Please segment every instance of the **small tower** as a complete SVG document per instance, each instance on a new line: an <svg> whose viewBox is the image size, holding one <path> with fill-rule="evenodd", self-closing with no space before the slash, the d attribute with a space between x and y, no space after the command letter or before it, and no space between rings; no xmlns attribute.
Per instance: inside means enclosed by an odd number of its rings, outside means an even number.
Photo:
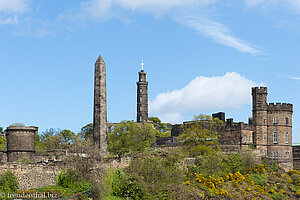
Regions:
<svg viewBox="0 0 300 200"><path fill-rule="evenodd" d="M268 127L267 119L268 121L268 116L267 111L268 107L267 100L267 87L254 87L253 89L252 87L253 108L252 112L253 112L254 125L253 142L256 145L257 149L261 149L262 151L261 152L263 156L267 156L267 146L268 142L267 141L268 139L267 135Z"/></svg>
<svg viewBox="0 0 300 200"><path fill-rule="evenodd" d="M137 83L137 122L149 121L148 120L148 83L146 80L146 73L143 69L144 63L142 58L142 64L141 62L142 69L139 73L139 80Z"/></svg>
<svg viewBox="0 0 300 200"><path fill-rule="evenodd" d="M16 162L26 157L30 160L34 160L35 152L35 135L38 134L38 127L32 126L27 127L23 126L16 126L12 125L7 128L5 132L7 140L7 158L8 162Z"/></svg>

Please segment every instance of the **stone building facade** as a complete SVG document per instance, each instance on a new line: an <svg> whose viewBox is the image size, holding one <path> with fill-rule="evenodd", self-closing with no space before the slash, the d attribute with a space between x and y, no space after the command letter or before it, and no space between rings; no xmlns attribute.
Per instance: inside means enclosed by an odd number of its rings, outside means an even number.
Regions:
<svg viewBox="0 0 300 200"><path fill-rule="evenodd" d="M34 160L35 152L35 135L38 134L38 127L31 126L27 127L20 127L10 126L5 130L5 134L7 139L7 161L10 162L14 162L20 160L25 157L26 157L30 160Z"/></svg>
<svg viewBox="0 0 300 200"><path fill-rule="evenodd" d="M285 167L292 169L293 165L292 146L292 123L293 105L285 103L267 103L267 87L256 87L252 88L253 108L253 119L254 123L253 136L253 142L257 149L261 150L261 155L273 160L274 160Z"/></svg>
<svg viewBox="0 0 300 200"><path fill-rule="evenodd" d="M267 87L254 87L252 90L252 106L253 104L252 116L247 124L243 122L234 122L232 118L225 120L225 113L220 112L220 113L213 114L213 117L217 117L224 122L220 132L219 142L224 153L232 153L237 152L244 148L249 148L251 145L254 149L255 153L259 157L265 157L270 160L275 160L279 165L288 170L293 168L292 132L292 123L293 105L285 103L267 103ZM177 138L182 131L181 124L173 125L171 136ZM184 125L190 122L184 122L183 125Z"/></svg>
<svg viewBox="0 0 300 200"><path fill-rule="evenodd" d="M293 152L293 165L294 169L299 170L300 170L300 143L296 143L298 144L293 144L292 148Z"/></svg>
<svg viewBox="0 0 300 200"><path fill-rule="evenodd" d="M146 72L142 69L139 73L139 80L137 83L137 122L149 121L148 120L148 83L146 80ZM143 66L143 63L142 64Z"/></svg>

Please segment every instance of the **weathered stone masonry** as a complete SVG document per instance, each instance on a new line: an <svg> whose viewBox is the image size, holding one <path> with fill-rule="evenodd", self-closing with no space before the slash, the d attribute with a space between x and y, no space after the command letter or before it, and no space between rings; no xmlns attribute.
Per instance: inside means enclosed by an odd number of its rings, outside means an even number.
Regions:
<svg viewBox="0 0 300 200"><path fill-rule="evenodd" d="M267 87L254 87L252 90L252 98L253 108L252 112L253 116L249 120L248 124L242 122L236 123L230 118L225 121L225 113L219 113L213 114L213 117L217 117L224 121L219 140L223 152L228 153L232 153L237 152L241 149L250 147L248 146L252 144L257 148L253 151L259 158L265 157L276 162L285 169L289 170L293 168L292 134L292 123L293 105L285 103L267 103ZM182 131L181 129L181 125L173 125L171 135L176 139ZM187 121L182 124L188 123Z"/></svg>
<svg viewBox="0 0 300 200"><path fill-rule="evenodd" d="M37 134L38 130L38 128L33 126L27 127L19 127L9 126L5 131L6 136L7 140L7 161L10 162L14 162L26 157L30 160L34 160L35 150L35 134Z"/></svg>
<svg viewBox="0 0 300 200"><path fill-rule="evenodd" d="M103 157L107 157L108 153L107 146L107 112L106 91L106 68L105 63L101 56L100 55L95 64L95 71L94 92L94 113L93 124L94 128L93 137L94 147L100 150L100 155Z"/></svg>
<svg viewBox="0 0 300 200"><path fill-rule="evenodd" d="M139 122L148 121L148 83L146 80L146 72L142 69L139 73L139 80L137 83L137 122Z"/></svg>

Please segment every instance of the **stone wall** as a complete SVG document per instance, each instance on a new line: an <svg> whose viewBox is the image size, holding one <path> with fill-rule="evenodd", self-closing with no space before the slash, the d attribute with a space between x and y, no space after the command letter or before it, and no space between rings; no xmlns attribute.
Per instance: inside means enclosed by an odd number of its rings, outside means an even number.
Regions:
<svg viewBox="0 0 300 200"><path fill-rule="evenodd" d="M29 164L23 163L13 163L9 162L2 165L0 165L0 172L4 172L10 170L17 175L19 183L19 190L28 190L34 188L42 188L40 187L55 185L57 176L60 172L62 168L65 169L67 168L67 165L62 162L48 163L49 164L41 163L33 163ZM103 168L123 168L129 166L131 158L127 157L125 157L118 159L111 159L104 163L99 162L99 166Z"/></svg>
<svg viewBox="0 0 300 200"><path fill-rule="evenodd" d="M33 188L40 188L46 186L55 185L56 181L57 174L60 172L61 166L57 165L52 165L34 164L12 163L7 163L5 164L0 166L0 171L2 172L6 171L10 169L14 173L17 175L19 182L19 189L22 190L27 190Z"/></svg>
<svg viewBox="0 0 300 200"><path fill-rule="evenodd" d="M296 145L292 147L293 151L293 168L297 170L300 170L300 145Z"/></svg>

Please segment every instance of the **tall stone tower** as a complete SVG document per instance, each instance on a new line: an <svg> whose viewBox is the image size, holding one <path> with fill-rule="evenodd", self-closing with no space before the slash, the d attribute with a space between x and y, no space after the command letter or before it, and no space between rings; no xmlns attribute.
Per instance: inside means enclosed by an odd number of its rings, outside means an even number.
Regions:
<svg viewBox="0 0 300 200"><path fill-rule="evenodd" d="M101 157L105 157L108 155L107 144L107 113L106 92L106 66L104 61L100 55L95 64L95 69L94 90L94 108L93 129L93 141L94 147L100 150L100 153Z"/></svg>
<svg viewBox="0 0 300 200"><path fill-rule="evenodd" d="M253 138L253 142L260 151L261 156L264 156L271 160L276 161L279 165L285 169L293 169L292 146L292 123L293 105L288 103L267 103L267 87L256 87L252 88L253 106L253 117L254 121Z"/></svg>
<svg viewBox="0 0 300 200"><path fill-rule="evenodd" d="M142 59L141 67L142 65L142 69L139 73L139 80L137 83L137 122L138 122L148 121L148 83L146 80L146 73L143 69L144 64Z"/></svg>
<svg viewBox="0 0 300 200"><path fill-rule="evenodd" d="M267 134L268 126L267 122L268 118L267 109L268 108L267 101L267 87L254 87L253 89L252 87L253 110L252 110L254 122L254 126L253 141L257 148L261 150L262 155L267 156Z"/></svg>

